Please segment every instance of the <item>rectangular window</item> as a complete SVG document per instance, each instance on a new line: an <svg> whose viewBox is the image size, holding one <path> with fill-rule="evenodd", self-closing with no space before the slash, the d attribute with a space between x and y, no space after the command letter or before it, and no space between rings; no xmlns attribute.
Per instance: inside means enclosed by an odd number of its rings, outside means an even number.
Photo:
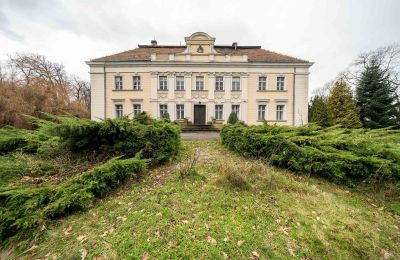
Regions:
<svg viewBox="0 0 400 260"><path fill-rule="evenodd" d="M167 76L159 76L159 90L168 90Z"/></svg>
<svg viewBox="0 0 400 260"><path fill-rule="evenodd" d="M140 90L141 88L141 81L140 76L133 76L133 90Z"/></svg>
<svg viewBox="0 0 400 260"><path fill-rule="evenodd" d="M133 116L137 116L136 115L141 113L141 104L133 104Z"/></svg>
<svg viewBox="0 0 400 260"><path fill-rule="evenodd" d="M240 105L232 105L232 112L235 112L239 119Z"/></svg>
<svg viewBox="0 0 400 260"><path fill-rule="evenodd" d="M284 110L285 106L283 105L277 105L276 108L276 119L277 121L281 121L284 120Z"/></svg>
<svg viewBox="0 0 400 260"><path fill-rule="evenodd" d="M196 76L196 90L204 90L204 77L202 76Z"/></svg>
<svg viewBox="0 0 400 260"><path fill-rule="evenodd" d="M184 106L183 104L180 104L176 105L176 116L177 114L176 118L179 120L183 120L184 118Z"/></svg>
<svg viewBox="0 0 400 260"><path fill-rule="evenodd" d="M281 76L277 77L277 90L279 91L283 91L284 89L285 77Z"/></svg>
<svg viewBox="0 0 400 260"><path fill-rule="evenodd" d="M266 105L258 105L258 120L261 121L266 119Z"/></svg>
<svg viewBox="0 0 400 260"><path fill-rule="evenodd" d="M232 91L240 91L240 77L232 77Z"/></svg>
<svg viewBox="0 0 400 260"><path fill-rule="evenodd" d="M159 106L160 110L160 117L162 117L166 114L168 114L168 105L164 104L162 104Z"/></svg>
<svg viewBox="0 0 400 260"><path fill-rule="evenodd" d="M114 80L115 86L115 90L121 90L123 89L123 85L122 76L115 76Z"/></svg>
<svg viewBox="0 0 400 260"><path fill-rule="evenodd" d="M223 76L218 76L216 77L215 86L215 90L218 91L222 91L224 90L223 81L224 80Z"/></svg>
<svg viewBox="0 0 400 260"><path fill-rule="evenodd" d="M123 105L121 104L116 104L115 107L115 118L121 118L123 115Z"/></svg>
<svg viewBox="0 0 400 260"><path fill-rule="evenodd" d="M177 76L176 79L176 90L184 90L184 77L182 76Z"/></svg>
<svg viewBox="0 0 400 260"><path fill-rule="evenodd" d="M215 105L215 119L219 120L223 120L223 105Z"/></svg>
<svg viewBox="0 0 400 260"><path fill-rule="evenodd" d="M259 76L258 90L263 91L265 91L267 88L267 77L265 76L261 76L260 78Z"/></svg>

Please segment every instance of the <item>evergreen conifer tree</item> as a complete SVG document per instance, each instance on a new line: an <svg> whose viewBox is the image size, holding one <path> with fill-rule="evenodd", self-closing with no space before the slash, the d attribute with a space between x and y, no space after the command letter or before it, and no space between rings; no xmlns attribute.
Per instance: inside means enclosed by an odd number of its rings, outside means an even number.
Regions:
<svg viewBox="0 0 400 260"><path fill-rule="evenodd" d="M323 127L327 127L332 125L332 122L330 114L328 108L327 102L325 97L317 95L312 98L311 101L309 113L309 122L313 122Z"/></svg>
<svg viewBox="0 0 400 260"><path fill-rule="evenodd" d="M359 115L360 108L357 106L357 102L353 99L353 95L350 86L343 81L338 79L335 83L330 92L327 102L330 115L334 124L339 124L344 127L351 128L358 128L362 126Z"/></svg>
<svg viewBox="0 0 400 260"><path fill-rule="evenodd" d="M387 127L399 124L400 119L399 110L399 103L395 87L391 85L388 75L385 72L380 66L378 60L372 58L366 65L364 70L361 74L361 78L357 81L356 95L357 101L360 108L360 118L364 127L371 128L378 128Z"/></svg>

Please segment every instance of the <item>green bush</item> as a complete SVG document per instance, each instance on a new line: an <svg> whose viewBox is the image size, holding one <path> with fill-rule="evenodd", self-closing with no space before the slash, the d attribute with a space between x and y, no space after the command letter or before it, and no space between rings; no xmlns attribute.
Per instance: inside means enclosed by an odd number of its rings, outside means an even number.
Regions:
<svg viewBox="0 0 400 260"><path fill-rule="evenodd" d="M40 147L41 143L50 137L42 133L37 133L33 131L19 129L9 126L7 126L0 128L0 154L5 154L16 151L22 151L28 153L34 153Z"/></svg>
<svg viewBox="0 0 400 260"><path fill-rule="evenodd" d="M99 122L81 119L77 120L68 120L55 126L53 131L55 135L59 136L66 148L75 153L85 153L93 151L109 155L119 155L126 158L133 157L139 152L143 158L150 159L152 164L154 164L165 161L178 153L180 145L180 128L175 124L160 120L154 120L149 118L144 114L139 115L132 120L127 118L115 119L108 119Z"/></svg>
<svg viewBox="0 0 400 260"><path fill-rule="evenodd" d="M238 152L243 155L264 159L276 166L289 169L295 172L320 176L336 182L352 185L354 181L362 181L370 179L400 179L400 131L385 129L376 130L354 129L346 129L334 127L324 129L313 125L296 128L263 125L263 126L229 125L225 125L220 132L222 143L230 149Z"/></svg>
<svg viewBox="0 0 400 260"><path fill-rule="evenodd" d="M40 188L11 190L0 192L0 238L2 241L16 234L25 232L42 225L48 220L63 216L90 206L96 198L100 197L119 185L123 181L129 178L138 177L141 172L146 168L146 160L135 158L120 160L115 159L111 160L105 164L78 176L72 178L58 186L51 186Z"/></svg>
<svg viewBox="0 0 400 260"><path fill-rule="evenodd" d="M227 122L227 123L232 124L234 124L238 122L239 120L237 114L233 111L232 111L229 116Z"/></svg>

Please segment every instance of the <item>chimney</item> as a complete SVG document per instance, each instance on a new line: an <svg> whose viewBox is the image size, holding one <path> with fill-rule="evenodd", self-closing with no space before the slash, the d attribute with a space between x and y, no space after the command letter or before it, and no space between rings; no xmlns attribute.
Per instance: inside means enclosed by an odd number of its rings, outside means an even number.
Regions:
<svg viewBox="0 0 400 260"><path fill-rule="evenodd" d="M151 40L151 46L157 46L157 41L155 40Z"/></svg>
<svg viewBox="0 0 400 260"><path fill-rule="evenodd" d="M238 46L238 43L237 42L233 42L232 45L234 48L236 50Z"/></svg>

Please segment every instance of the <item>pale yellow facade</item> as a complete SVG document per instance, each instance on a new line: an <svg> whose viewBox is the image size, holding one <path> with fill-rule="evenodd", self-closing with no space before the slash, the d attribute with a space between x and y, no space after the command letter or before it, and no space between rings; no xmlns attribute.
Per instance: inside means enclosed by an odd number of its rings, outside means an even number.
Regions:
<svg viewBox="0 0 400 260"><path fill-rule="evenodd" d="M185 120L196 124L225 123L233 109L238 113L239 119L249 124L258 124L264 121L274 124L297 126L307 123L308 103L308 80L310 63L266 62L249 61L251 57L243 52L220 53L214 46L215 39L204 33L196 33L186 39L186 47L182 52L164 53L150 53L150 61L89 61L92 90L92 119L114 118L123 115L133 115L134 109L144 111L158 119L166 108L171 120ZM134 90L134 79L140 79L140 84ZM176 86L179 79L183 80L183 86ZM202 81L203 84L196 86L196 81Z"/></svg>

